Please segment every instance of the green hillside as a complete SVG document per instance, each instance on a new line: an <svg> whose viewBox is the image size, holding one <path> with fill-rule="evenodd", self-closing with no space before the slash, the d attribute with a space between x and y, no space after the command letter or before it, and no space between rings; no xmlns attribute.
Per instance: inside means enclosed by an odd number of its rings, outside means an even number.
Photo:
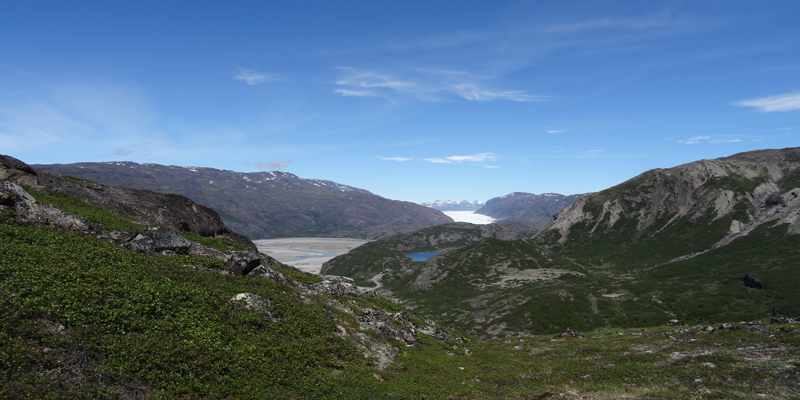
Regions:
<svg viewBox="0 0 800 400"><path fill-rule="evenodd" d="M332 261L330 272L363 278L383 273L381 292L400 300L420 314L435 317L452 326L480 337L501 337L534 334L555 333L567 327L584 330L608 327L643 327L659 325L675 317L689 323L705 323L785 316L800 316L800 234L795 216L800 210L798 149L756 151L717 160L706 160L669 169L649 171L622 184L582 198L556 216L547 228L531 240L509 241L486 239L422 262L413 262L390 252L389 241L374 242Z"/></svg>

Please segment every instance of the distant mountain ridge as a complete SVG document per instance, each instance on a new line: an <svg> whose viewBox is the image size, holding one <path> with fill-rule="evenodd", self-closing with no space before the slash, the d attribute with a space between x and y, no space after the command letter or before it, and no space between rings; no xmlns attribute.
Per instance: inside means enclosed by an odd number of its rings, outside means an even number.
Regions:
<svg viewBox="0 0 800 400"><path fill-rule="evenodd" d="M68 175L112 185L183 195L198 203L214 208L228 227L251 238L301 237L318 236L374 239L454 221L439 211L412 203L386 199L362 189L325 180L300 178L293 174L278 171L245 173L209 168L170 166L129 162L104 162L65 164L38 165L34 167L50 173Z"/></svg>
<svg viewBox="0 0 800 400"><path fill-rule="evenodd" d="M535 194L522 192L515 192L504 196L490 199L475 213L489 216L498 220L494 223L505 224L518 224L532 227L539 231L545 227L553 216L586 194L563 195L554 193Z"/></svg>
<svg viewBox="0 0 800 400"><path fill-rule="evenodd" d="M608 189L584 196L552 218L548 226L531 239L506 241L487 238L427 260L400 266L389 262L376 266L349 262L345 256L331 260L332 270L363 279L364 275L381 273L383 286L380 290L405 301L419 313L441 316L442 322L477 335L494 336L559 332L565 326L583 331L600 327L639 327L661 325L674 318L690 324L707 324L728 320L746 321L773 316L800 316L800 245L800 147L747 152L713 160L701 160L666 169L653 169ZM372 256L388 259L390 249L378 249L380 242L373 242Z"/></svg>
<svg viewBox="0 0 800 400"><path fill-rule="evenodd" d="M484 203L478 200L471 202L466 200L462 200L454 201L447 199L443 201L437 199L436 201L430 202L424 202L420 204L424 206L442 211L475 211L480 209L484 204Z"/></svg>

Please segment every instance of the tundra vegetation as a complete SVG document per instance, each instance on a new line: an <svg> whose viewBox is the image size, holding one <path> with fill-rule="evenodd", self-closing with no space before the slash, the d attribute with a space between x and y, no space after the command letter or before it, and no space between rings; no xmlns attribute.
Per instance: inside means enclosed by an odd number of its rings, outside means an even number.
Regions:
<svg viewBox="0 0 800 400"><path fill-rule="evenodd" d="M97 234L21 225L13 208L2 207L0 219L0 399L150 398L491 399L593 399L800 398L800 329L790 317L771 320L764 308L778 303L785 314L794 311L796 282L786 270L798 265L795 236L786 224L765 224L728 245L688 259L634 274L636 263L653 262L635 242L623 249L573 257L555 229L537 241L498 240L516 235L506 227L496 231L436 231L439 245L455 246L436 258L456 260L465 271L441 277L435 263L410 264L413 270L393 296L417 294L421 299L399 304L380 297L336 295L304 291L305 284L284 284L268 279L222 273L221 259L179 254L141 254L98 238ZM512 295L533 297L538 289L543 303L525 302L523 314L515 314L513 301L504 302L510 311L499 318L519 318L526 331L514 332L507 328L476 330L477 334L451 332L442 338L421 334L414 340L400 340L363 324L366 314L409 315L407 324L428 325L434 302L461 301L454 284L462 284L477 306L498 304L480 288L502 287ZM127 215L101 211L66 194L28 186L36 199L93 222L144 231L149 226ZM634 299L650 298L654 292L663 304L673 304L689 325L663 325L673 315L657 307L652 318ZM259 296L269 308L268 314L230 300L243 292ZM274 263L270 268L312 286L322 279ZM445 312L435 316L438 326L474 327ZM206 237L206 246L229 252L234 242L224 237ZM747 264L751 282L763 283L762 289L744 286L738 266ZM395 242L387 257L399 250L411 252L406 239ZM527 269L559 276L530 281ZM674 235L673 245L693 249L686 236ZM685 297L688 290L714 293L698 299ZM481 265L496 265L497 277L487 275ZM408 326L391 318L387 331ZM446 281L440 294L428 288ZM629 243L623 231L615 244ZM586 276L600 281L594 286L585 284ZM197 233L183 232L184 237L195 241ZM381 358L374 349L383 349L390 359ZM607 298L597 293L624 295ZM453 340L461 334L469 341Z"/></svg>

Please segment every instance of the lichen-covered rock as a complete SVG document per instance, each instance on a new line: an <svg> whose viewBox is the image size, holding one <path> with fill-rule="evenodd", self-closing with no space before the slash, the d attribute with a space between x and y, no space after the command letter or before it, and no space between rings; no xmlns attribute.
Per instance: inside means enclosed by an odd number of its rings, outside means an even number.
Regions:
<svg viewBox="0 0 800 400"><path fill-rule="evenodd" d="M247 274L247 276L252 277L262 277L279 283L288 284L292 282L291 278L287 277L265 265L258 265Z"/></svg>
<svg viewBox="0 0 800 400"><path fill-rule="evenodd" d="M12 182L6 181L1 183L0 184L0 204L3 205L12 207L21 202L32 202L36 200L26 191L20 186Z"/></svg>
<svg viewBox="0 0 800 400"><path fill-rule="evenodd" d="M209 258L213 258L221 260L225 259L226 255L225 253L212 247L204 245L196 241L192 241L190 247L187 252L188 255L199 256Z"/></svg>
<svg viewBox="0 0 800 400"><path fill-rule="evenodd" d="M186 254L192 243L178 233L166 228L153 228L136 235L133 239L122 244L122 246L136 252L147 254Z"/></svg>
<svg viewBox="0 0 800 400"><path fill-rule="evenodd" d="M103 231L98 234L98 238L105 241L118 245L129 242L139 235L139 233L135 231L119 231L113 230L111 231Z"/></svg>
<svg viewBox="0 0 800 400"><path fill-rule="evenodd" d="M260 259L257 255L247 251L233 251L225 253L228 255L224 258L225 269L237 275L246 275L262 263Z"/></svg>
<svg viewBox="0 0 800 400"><path fill-rule="evenodd" d="M49 204L35 201L22 201L17 203L14 207L17 214L17 221L22 225L38 227L51 227L64 230L75 231L88 231L94 228L93 224L83 218L65 213Z"/></svg>
<svg viewBox="0 0 800 400"><path fill-rule="evenodd" d="M779 324L800 323L800 317L798 318L782 317L775 317L771 318L770 323L777 324Z"/></svg>
<svg viewBox="0 0 800 400"><path fill-rule="evenodd" d="M185 254L191 246L191 242L178 233L170 229L164 228L147 229L143 234L153 241L154 252L172 251L178 254Z"/></svg>
<svg viewBox="0 0 800 400"><path fill-rule="evenodd" d="M362 295L361 291L355 284L342 281L332 281L327 280L320 282L309 285L309 289L313 292L322 293L338 296L345 296L358 297Z"/></svg>
<svg viewBox="0 0 800 400"><path fill-rule="evenodd" d="M688 325L686 323L676 319L671 319L665 323L665 325L670 326L684 326Z"/></svg>
<svg viewBox="0 0 800 400"><path fill-rule="evenodd" d="M263 315L272 322L277 322L283 317L278 313L273 313L271 308L272 306L271 302L267 299L261 296L250 293L241 293L233 297L229 301L247 309L249 309Z"/></svg>

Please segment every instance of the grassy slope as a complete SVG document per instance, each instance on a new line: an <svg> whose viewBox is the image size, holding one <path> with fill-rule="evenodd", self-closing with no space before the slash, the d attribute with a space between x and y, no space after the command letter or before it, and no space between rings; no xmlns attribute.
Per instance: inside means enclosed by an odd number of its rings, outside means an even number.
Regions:
<svg viewBox="0 0 800 400"><path fill-rule="evenodd" d="M470 320L471 314L480 310L470 306L470 300L484 298L489 308L501 309L505 301L520 302L520 298L530 298L490 324L505 323L512 330L531 333L555 333L567 327L584 330L602 327L638 327L658 325L671 318L679 318L691 323L708 323L769 317L773 309L787 315L800 315L800 276L796 270L800 257L796 235L785 235L785 226L764 226L726 246L684 261L667 263L672 258L707 248L721 237L720 231L730 225L730 217L712 221L710 216L695 222L679 220L657 234L647 231L634 235L633 221L619 220L613 229L589 239L572 241L569 245L548 250L526 241L506 242L489 239L442 256L437 264L451 269L446 277L429 290L411 291L407 286L417 278L417 272L395 280L384 277L383 283L399 298L411 301L418 313L430 316L465 331L478 333L487 327ZM581 272L584 276L565 275L555 281L526 283L517 287L502 289L491 285L498 277L485 277L487 266L510 260L512 268L556 268ZM742 280L746 273L755 276L767 287L762 291L745 287ZM415 263L386 257L386 268L396 268ZM366 247L352 256L367 260L385 250L379 245L373 254L363 254ZM615 293L623 294L615 299L602 295ZM578 239L581 227L576 225L573 233ZM377 265L360 262L351 265Z"/></svg>
<svg viewBox="0 0 800 400"><path fill-rule="evenodd" d="M86 237L5 225L0 228L0 292L6 314L2 320L2 342L11 344L11 350L3 354L4 390L6 395L54 384L57 378L37 373L42 369L49 370L77 351L89 360L86 374L99 374L118 381L140 382L165 397L209 395L213 397L248 397L266 393L279 397L294 394L321 395L333 389L330 382L332 371L345 365L363 365L360 356L351 345L333 335L335 327L322 308L293 301L283 293L283 288L267 280L197 272L183 266L179 259L145 257ZM275 311L285 316L278 324L270 324L256 314L231 305L226 301L241 292L255 293L271 300ZM65 334L52 333L42 328L54 324L64 325ZM93 384L81 383L74 388L80 392L93 392ZM249 380L252 376L271 377L267 379ZM56 349L44 354L44 348Z"/></svg>
<svg viewBox="0 0 800 400"><path fill-rule="evenodd" d="M638 398L752 398L758 393L768 393L770 398L792 398L799 394L797 369L800 356L800 330L772 327L765 335L742 330L710 334L665 327L642 330L599 330L580 340L551 341L552 336L534 336L519 340L472 342L468 346L443 343L424 337L413 349L398 344L397 360L383 371L373 370L351 343L334 335L337 329L327 313L349 319L348 326L358 326L353 317L325 305L329 300L315 297L310 305L297 300L290 289L267 280L198 272L184 266L182 257L148 257L110 246L91 237L9 225L7 218L0 222L0 344L0 398L95 398L137 393L156 398L501 398L522 397L549 392L577 391L608 399L630 394ZM231 304L226 300L243 291L267 297L284 318L275 324ZM401 308L381 300L360 299L362 306ZM768 362L747 361L748 351L766 353ZM673 353L690 354L687 358L676 358Z"/></svg>

